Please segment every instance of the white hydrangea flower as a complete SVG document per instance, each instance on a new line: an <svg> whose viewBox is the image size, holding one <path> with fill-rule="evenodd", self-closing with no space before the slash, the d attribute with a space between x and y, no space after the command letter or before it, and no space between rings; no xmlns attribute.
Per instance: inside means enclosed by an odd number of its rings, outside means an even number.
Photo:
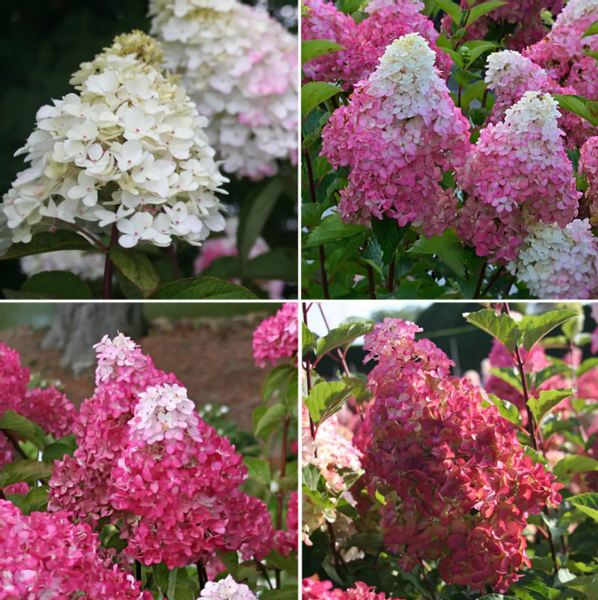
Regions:
<svg viewBox="0 0 598 600"><path fill-rule="evenodd" d="M20 262L22 271L29 276L42 272L49 271L68 271L87 281L94 281L102 278L104 273L105 257L102 253L92 253L75 250L71 251L65 250L27 256L22 258Z"/></svg>
<svg viewBox="0 0 598 600"><path fill-rule="evenodd" d="M555 27L559 27L573 23L587 15L592 13L598 11L598 0L570 0L566 4L561 13L558 15Z"/></svg>
<svg viewBox="0 0 598 600"><path fill-rule="evenodd" d="M128 423L134 436L150 444L167 439L173 439L182 440L186 431L195 439L199 436L197 429L198 418L195 412L194 403L187 398L187 389L177 384L165 384L149 387L143 392L139 394L139 401L134 410L134 416Z"/></svg>
<svg viewBox="0 0 598 600"><path fill-rule="evenodd" d="M584 299L595 298L598 293L598 240L593 236L588 219L575 219L562 230L557 224L547 225L541 223L533 228L533 232L525 241L519 257L507 264L507 270L521 281L526 283L531 293L541 299Z"/></svg>
<svg viewBox="0 0 598 600"><path fill-rule="evenodd" d="M143 357L136 350L140 347L132 340L120 332L113 340L108 335L104 335L101 341L93 346L96 351L98 364L96 371L96 385L108 381L117 371L119 367L134 367L141 366Z"/></svg>
<svg viewBox="0 0 598 600"><path fill-rule="evenodd" d="M150 0L150 13L153 17L152 32L163 44L169 69L182 74L184 86L197 104L198 112L210 120L207 128L209 139L224 163L224 170L256 180L277 173L277 159L290 159L295 163L297 158L298 82L297 38L265 12L233 0Z"/></svg>
<svg viewBox="0 0 598 600"><path fill-rule="evenodd" d="M116 37L114 45L88 63L84 63L70 81L78 91L39 109L37 115L37 127L18 154L27 154L26 159L32 165L17 177L2 206L13 234L13 242L30 242L32 233L83 220L88 231L105 231L117 223L121 246L132 247L141 240L160 246L169 246L175 236L197 246L212 230L221 230L226 222L220 212L222 207L215 194L227 180L220 173L205 131L207 119L199 115L194 105L174 76L164 75L160 66L163 54L154 39L140 32ZM184 226L176 222L185 213Z"/></svg>
<svg viewBox="0 0 598 600"><path fill-rule="evenodd" d="M236 583L230 574L226 578L216 582L211 581L207 582L200 595L200 599L209 600L256 600L256 597L247 585Z"/></svg>

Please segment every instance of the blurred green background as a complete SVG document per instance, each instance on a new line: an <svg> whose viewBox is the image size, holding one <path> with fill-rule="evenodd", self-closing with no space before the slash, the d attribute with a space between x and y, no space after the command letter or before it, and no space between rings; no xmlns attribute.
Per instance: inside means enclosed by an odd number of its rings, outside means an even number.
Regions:
<svg viewBox="0 0 598 600"><path fill-rule="evenodd" d="M35 126L35 116L40 107L73 91L69 83L71 74L77 70L80 63L90 60L105 47L109 46L116 35L136 29L150 32L150 21L146 16L149 0L1 0L0 5L0 67L1 71L0 102L0 195L8 191L18 172L24 170L23 156L13 157L14 153L22 147ZM271 247L297 247L296 170L287 163L282 165L281 175L288 177L287 191L278 202L263 231L263 236ZM233 179L227 188L234 215L243 199L258 193L263 185ZM280 19L292 30L296 31L297 6L286 0L268 0L267 5L270 13ZM17 261L0 261L0 288L19 289L26 278L22 275ZM288 286L284 296L296 297L296 286ZM245 2L265 6L265 1Z"/></svg>

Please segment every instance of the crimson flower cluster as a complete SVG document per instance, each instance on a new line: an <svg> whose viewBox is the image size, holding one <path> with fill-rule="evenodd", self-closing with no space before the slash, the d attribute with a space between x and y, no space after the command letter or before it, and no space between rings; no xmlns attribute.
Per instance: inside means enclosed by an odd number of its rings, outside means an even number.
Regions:
<svg viewBox="0 0 598 600"><path fill-rule="evenodd" d="M101 548L99 539L86 523L73 524L70 519L71 515L65 512L57 512L53 514L35 512L25 517L18 508L8 501L0 499L0 600L29 599L40 599L68 600L82 596L91 600L153 600L150 591L141 591L140 585L131 574L123 572L117 565L112 563L112 552Z"/></svg>
<svg viewBox="0 0 598 600"><path fill-rule="evenodd" d="M273 546L274 533L270 514L263 502L242 492L239 487L247 477L246 469L233 446L199 418L183 387L174 376L157 369L150 357L143 354L133 341L121 334L112 341L107 336L97 345L98 361L95 394L83 403L79 422L74 426L78 447L73 458L68 457L57 463L50 483L49 510L69 510L75 517L96 526L101 519L119 526L121 538L127 540L125 554L146 564L165 563L169 568L210 561L217 551L239 552L244 558L264 558Z"/></svg>
<svg viewBox="0 0 598 600"><path fill-rule="evenodd" d="M390 551L401 554L400 567L408 572L424 560L438 560L439 571L444 581L481 590L488 584L502 594L518 578L517 571L524 565L529 565L523 533L529 515L539 513L547 504L556 505L562 500L557 490L561 487L541 464L534 464L521 447L512 424L500 416L495 406L482 407L486 393L466 380L448 376L452 361L428 339L415 340L415 334L422 330L415 325L398 319L386 319L365 337L366 360L378 360L369 377L369 386L374 398L366 416L366 428L357 435L357 443L364 453L364 468L371 478L370 492L381 491L387 503L381 510L381 524L385 531L385 545Z"/></svg>
<svg viewBox="0 0 598 600"><path fill-rule="evenodd" d="M270 362L275 365L278 359L295 356L298 351L298 329L297 306L292 303L285 303L281 309L273 316L263 321L253 333L253 348L255 361L257 366L263 368Z"/></svg>
<svg viewBox="0 0 598 600"><path fill-rule="evenodd" d="M369 586L362 582L356 582L354 587L344 591L339 589L333 589L331 581L317 581L309 578L305 578L302 583L302 600L400 600L386 597L385 593L376 593L373 587Z"/></svg>

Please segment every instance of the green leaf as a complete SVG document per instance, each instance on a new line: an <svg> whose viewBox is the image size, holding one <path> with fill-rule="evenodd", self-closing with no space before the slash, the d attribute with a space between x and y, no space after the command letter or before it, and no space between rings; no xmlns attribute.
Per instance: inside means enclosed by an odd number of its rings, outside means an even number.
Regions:
<svg viewBox="0 0 598 600"><path fill-rule="evenodd" d="M589 121L594 126L598 125L598 119L592 115L587 106L588 100L580 96L572 95L552 94L553 98L555 98L559 104L560 107L573 113Z"/></svg>
<svg viewBox="0 0 598 600"><path fill-rule="evenodd" d="M318 424L328 418L341 409L343 404L351 394L351 388L341 382L323 382L316 385L312 388L305 402L306 405L314 422Z"/></svg>
<svg viewBox="0 0 598 600"><path fill-rule="evenodd" d="M383 547L383 537L380 533L371 531L363 531L353 535L345 542L344 547L345 549L349 549L355 547L360 549L367 550L374 555L381 551Z"/></svg>
<svg viewBox="0 0 598 600"><path fill-rule="evenodd" d="M527 403L535 417L536 423L540 424L544 416L548 413L565 399L573 395L573 390L567 389L558 389L554 390L538 391L538 398L530 398Z"/></svg>
<svg viewBox="0 0 598 600"><path fill-rule="evenodd" d="M598 522L598 493L587 493L568 498L568 501L575 505L583 512Z"/></svg>
<svg viewBox="0 0 598 600"><path fill-rule="evenodd" d="M6 431L24 440L32 442L40 451L44 447L45 441L45 435L41 427L28 419L11 410L6 410L0 421L0 430Z"/></svg>
<svg viewBox="0 0 598 600"><path fill-rule="evenodd" d="M29 483L39 480L45 480L52 476L53 464L31 460L22 460L9 463L4 465L0 473L0 489L13 484L22 482Z"/></svg>
<svg viewBox="0 0 598 600"><path fill-rule="evenodd" d="M582 38L598 34L598 21L594 21L590 26L584 33L582 36Z"/></svg>
<svg viewBox="0 0 598 600"><path fill-rule="evenodd" d="M298 596L298 586L288 585L280 589L268 590L261 594L261 600L297 600Z"/></svg>
<svg viewBox="0 0 598 600"><path fill-rule="evenodd" d="M598 470L598 461L588 457L579 455L574 456L569 456L562 459L556 464L553 470L554 475L560 478L578 473Z"/></svg>
<svg viewBox="0 0 598 600"><path fill-rule="evenodd" d="M325 244L363 232L367 229L363 225L347 224L341 222L338 214L334 214L326 217L314 228L308 233L307 244L303 247L307 248Z"/></svg>
<svg viewBox="0 0 598 600"><path fill-rule="evenodd" d="M442 47L441 50L450 56L455 64L461 69L464 69L465 65L462 55L458 52L450 48Z"/></svg>
<svg viewBox="0 0 598 600"><path fill-rule="evenodd" d="M301 346L303 355L307 354L310 351L315 348L316 342L315 338L312 332L306 327L305 323L301 322L302 330Z"/></svg>
<svg viewBox="0 0 598 600"><path fill-rule="evenodd" d="M469 27L472 23L482 16L508 3L504 2L492 1L476 5L471 8L465 27Z"/></svg>
<svg viewBox="0 0 598 600"><path fill-rule="evenodd" d="M254 424L254 433L255 437L260 437L266 442L277 425L279 424L286 414L288 408L283 404L279 403L269 407L265 407L266 410ZM259 410L260 406L256 411Z"/></svg>
<svg viewBox="0 0 598 600"><path fill-rule="evenodd" d="M160 279L147 255L135 250L123 248L118 243L110 249L110 258L125 278L134 284L141 292L145 299L159 286Z"/></svg>
<svg viewBox="0 0 598 600"><path fill-rule="evenodd" d="M514 374L512 369L502 368L490 368L489 372L507 383L513 387L522 394L523 392L523 388L522 383L519 377Z"/></svg>
<svg viewBox="0 0 598 600"><path fill-rule="evenodd" d="M74 274L67 271L46 271L35 274L24 283L18 292L13 292L12 297L17 299L19 293L24 293L23 298L56 299L66 299L89 300L93 298L90 288L87 284Z"/></svg>
<svg viewBox="0 0 598 600"><path fill-rule="evenodd" d="M578 577L573 580L566 583L565 587L579 591L585 594L589 600L598 600L598 575L591 576L582 576Z"/></svg>
<svg viewBox="0 0 598 600"><path fill-rule="evenodd" d="M465 88L461 95L460 108L463 110L467 108L471 102L480 96L486 89L488 85L485 81L480 80Z"/></svg>
<svg viewBox="0 0 598 600"><path fill-rule="evenodd" d="M257 256L248 262L242 272L243 279L260 280L280 280L290 282L296 282L298 278L298 271L297 248L278 247Z"/></svg>
<svg viewBox="0 0 598 600"><path fill-rule="evenodd" d="M409 225L403 227L399 226L397 220L388 216L384 215L382 219L374 218L371 219L371 225L375 236L379 243L383 253L383 264L388 265L393 259L397 249L402 240L409 229Z"/></svg>
<svg viewBox="0 0 598 600"><path fill-rule="evenodd" d="M176 584L178 573L178 568L174 568L169 572L168 581L168 587L167 596L168 600L175 600L175 596Z"/></svg>
<svg viewBox="0 0 598 600"><path fill-rule="evenodd" d="M357 11L363 3L362 0L339 0L337 4L338 4L338 10L346 14L351 14Z"/></svg>
<svg viewBox="0 0 598 600"><path fill-rule="evenodd" d="M462 16L462 12L458 4L455 3L450 0L434 0L435 4L452 18L456 25L460 27Z"/></svg>
<svg viewBox="0 0 598 600"><path fill-rule="evenodd" d="M316 573L321 567L329 552L329 545L327 536L317 528L310 536L311 545L302 544L302 577L310 577Z"/></svg>
<svg viewBox="0 0 598 600"><path fill-rule="evenodd" d="M155 564L153 567L153 573L154 579L160 591L166 596L168 589L168 583L170 570L168 568L165 564L161 563L162 564Z"/></svg>
<svg viewBox="0 0 598 600"><path fill-rule="evenodd" d="M501 594L497 594L495 593L493 594L487 594L477 599L480 600L516 600L518 599L512 596L506 596Z"/></svg>
<svg viewBox="0 0 598 600"><path fill-rule="evenodd" d="M552 377L559 374L565 373L570 371L570 367L564 364L553 364L539 371L535 375L535 384L537 388L543 383Z"/></svg>
<svg viewBox="0 0 598 600"><path fill-rule="evenodd" d="M270 484L271 478L271 472L270 465L267 461L259 459L260 458L245 457L243 461L248 470L249 477L266 485Z"/></svg>
<svg viewBox="0 0 598 600"><path fill-rule="evenodd" d="M499 398L493 394L487 394L492 404L496 406L500 415L504 418L513 423L519 425L521 421L518 408L513 404L505 400Z"/></svg>
<svg viewBox="0 0 598 600"><path fill-rule="evenodd" d="M498 47L498 44L491 42L476 40L478 41L470 41L463 44L463 46L468 48L470 52L468 60L470 64L474 62L480 55L487 51Z"/></svg>
<svg viewBox="0 0 598 600"><path fill-rule="evenodd" d="M48 445L44 447L43 452L43 461L52 463L56 460L63 460L65 454L69 456L73 456L74 448L63 443L55 442Z"/></svg>
<svg viewBox="0 0 598 600"><path fill-rule="evenodd" d="M37 254L61 250L89 250L93 247L86 239L74 231L68 230L58 230L54 232L44 232L34 235L29 243L17 243L10 246L4 254L0 256L0 260L9 260Z"/></svg>
<svg viewBox="0 0 598 600"><path fill-rule="evenodd" d="M473 313L463 313L465 319L488 333L497 339L505 346L509 353L512 353L516 347L520 337L521 333L515 321L509 316L505 314L497 314L495 310L491 309L486 309Z"/></svg>
<svg viewBox="0 0 598 600"><path fill-rule="evenodd" d="M375 327L374 323L369 322L363 323L358 322L346 324L331 330L327 335L320 338L317 343L315 354L320 357L338 347L347 348L358 338L371 332Z"/></svg>
<svg viewBox="0 0 598 600"><path fill-rule="evenodd" d="M597 367L598 367L598 357L593 357L583 361L579 367L578 367L576 372L576 376L579 377L584 374Z"/></svg>
<svg viewBox="0 0 598 600"><path fill-rule="evenodd" d="M187 588L175 587L174 592L174 597L173 595L174 600L195 600L196 596L193 590Z"/></svg>
<svg viewBox="0 0 598 600"><path fill-rule="evenodd" d="M47 510L49 485L44 485L37 487L32 487L20 503L19 508L24 515L29 515L33 512L44 512Z"/></svg>
<svg viewBox="0 0 598 600"><path fill-rule="evenodd" d="M330 53L345 49L344 47L333 41L320 39L316 39L314 40L302 41L301 46L301 64L303 65L310 61Z"/></svg>
<svg viewBox="0 0 598 600"><path fill-rule="evenodd" d="M570 320L577 317L576 313L569 311L552 311L539 316L530 318L526 323L523 333L523 346L528 353L538 341L539 342L549 333L557 327Z"/></svg>
<svg viewBox="0 0 598 600"><path fill-rule="evenodd" d="M196 277L198 278L183 279L160 286L149 298L153 300L191 300L208 299L257 300L257 296L244 287L223 280L207 277Z"/></svg>
<svg viewBox="0 0 598 600"><path fill-rule="evenodd" d="M244 202L240 213L238 230L237 235L237 245L240 260L243 265L247 262L250 252L261 233L273 209L281 195L284 189L285 183L285 179L281 177L277 177L269 180L269 181L250 202Z"/></svg>
<svg viewBox="0 0 598 600"><path fill-rule="evenodd" d="M276 390L279 390L286 386L291 376L298 369L290 365L280 365L272 370L265 379L262 388L262 399L266 402L272 397Z"/></svg>
<svg viewBox="0 0 598 600"><path fill-rule="evenodd" d="M450 268L460 277L465 277L465 263L467 259L467 252L457 236L456 232L452 229L448 229L443 232L442 236L435 235L429 239L422 235L416 243L411 246L407 253L436 255Z"/></svg>
<svg viewBox="0 0 598 600"><path fill-rule="evenodd" d="M289 381L286 392L286 401L287 407L294 409L298 408L297 407L299 395L299 374L298 369L295 369Z"/></svg>
<svg viewBox="0 0 598 600"><path fill-rule="evenodd" d="M301 93L301 108L303 116L304 117L321 103L329 99L342 91L338 86L327 83L319 82L310 82L302 86Z"/></svg>

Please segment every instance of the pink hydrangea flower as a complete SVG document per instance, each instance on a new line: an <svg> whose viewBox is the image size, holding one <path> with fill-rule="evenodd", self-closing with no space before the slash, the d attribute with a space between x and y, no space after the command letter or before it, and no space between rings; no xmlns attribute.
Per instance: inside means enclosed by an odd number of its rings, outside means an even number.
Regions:
<svg viewBox="0 0 598 600"><path fill-rule="evenodd" d="M157 370L150 357L144 355L133 341L121 334L111 341L107 336L97 345L98 363L95 394L82 404L80 419L75 428L78 447L74 456L57 463L50 481L49 510L70 510L78 518L95 525L104 517L111 523L120 523L121 538L127 540L126 554L148 565L164 562L171 568L211 559L217 551L239 552L244 559L252 557L263 558L272 549L274 532L270 515L262 500L245 495L239 488L248 475L242 460L226 438L220 437L195 412L184 388L173 375Z"/></svg>
<svg viewBox="0 0 598 600"><path fill-rule="evenodd" d="M334 589L331 581L317 581L309 578L305 578L302 583L302 596L303 600L400 600L386 597L385 593L376 593L373 586L368 586L362 582L356 582L354 588L350 588L346 590Z"/></svg>
<svg viewBox="0 0 598 600"><path fill-rule="evenodd" d="M91 600L152 600L151 591L141 591L141 585L133 576L122 571L112 560L110 552L101 548L99 539L87 524L72 524L69 513L61 512L53 514L35 512L25 517L19 509L9 502L0 499L0 599L7 600L18 598L36 600L51 598L65 600L83 595Z"/></svg>
<svg viewBox="0 0 598 600"><path fill-rule="evenodd" d="M484 128L464 168L457 168L456 182L468 196L460 212L458 230L459 236L473 246L479 256L488 256L492 262L503 262L516 258L523 242L534 223L558 224L562 229L577 216L580 194L576 189L576 183L572 165L565 152L561 138L564 133L558 128L557 119L559 115L556 101L548 94L543 96L538 92L526 92L518 103L507 111L503 122ZM536 176L541 171L543 178Z"/></svg>
<svg viewBox="0 0 598 600"><path fill-rule="evenodd" d="M297 492L292 492L289 497L286 518L286 531L275 531L275 548L278 553L288 557L292 551L298 551L298 519L299 515L298 496Z"/></svg>
<svg viewBox="0 0 598 600"><path fill-rule="evenodd" d="M592 100L598 99L598 70L595 59L584 54L588 51L598 51L598 40L595 36L581 37L587 28L598 19L598 5L592 0L570 0L557 18L548 35L539 42L524 50L523 54L545 69L548 74L564 86L571 86L580 95Z"/></svg>
<svg viewBox="0 0 598 600"><path fill-rule="evenodd" d="M428 236L439 233L454 222L458 203L451 189L442 189L443 171L461 166L470 147L468 122L454 104L445 83L434 66L435 55L425 39L417 34L408 34L394 41L386 50L376 71L358 85L348 104L335 110L323 131L322 153L334 167L350 166L351 170L347 187L341 191L340 215L343 221L368 224L371 218L381 219L385 215L396 218L401 226L411 223L421 227Z"/></svg>
<svg viewBox="0 0 598 600"><path fill-rule="evenodd" d="M466 380L448 376L451 360L429 340L414 340L419 327L398 319L385 319L365 339L366 360L377 359L377 364L369 375L369 386L374 398L366 416L369 427L366 434L358 433L358 442L364 454L364 468L371 479L370 495L377 489L390 489L380 515L385 534L385 545L392 552L401 554L399 566L409 572L423 559L439 561L438 568L444 581L481 590L488 584L501 594L518 578L517 571L524 565L529 565L523 533L529 514L538 514L546 504L557 505L561 499L555 477L525 455L512 424L500 416L495 406L482 407L487 397L483 391Z"/></svg>
<svg viewBox="0 0 598 600"><path fill-rule="evenodd" d="M291 358L297 355L298 349L298 328L297 305L292 303L285 303L281 309L273 316L263 321L253 333L253 348L255 361L257 366L263 368L270 362L275 365L278 359L287 357Z"/></svg>

